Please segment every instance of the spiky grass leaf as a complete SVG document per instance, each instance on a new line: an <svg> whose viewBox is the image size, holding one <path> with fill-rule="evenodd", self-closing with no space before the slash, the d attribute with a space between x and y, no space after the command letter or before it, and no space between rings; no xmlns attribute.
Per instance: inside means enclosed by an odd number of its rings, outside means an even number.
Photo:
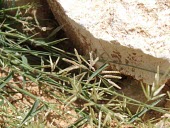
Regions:
<svg viewBox="0 0 170 128"><path fill-rule="evenodd" d="M153 108L151 107L153 107L159 103L162 99L158 99L158 100L154 102L150 105L148 106L150 107L144 107L143 110L142 110L138 113L137 113L131 117L129 121L128 122L132 123L133 122L138 118L142 116L144 114L151 109Z"/></svg>
<svg viewBox="0 0 170 128"><path fill-rule="evenodd" d="M164 94L160 94L158 95L153 97L151 100L153 100L153 101L161 98L165 96L167 94L162 93Z"/></svg>
<svg viewBox="0 0 170 128"><path fill-rule="evenodd" d="M53 30L49 36L46 38L49 39L54 36L55 36L57 32L58 32L62 29L64 25L62 25Z"/></svg>
<svg viewBox="0 0 170 128"><path fill-rule="evenodd" d="M52 46L57 44L68 39L69 38L64 38L50 42L47 43L48 46Z"/></svg>
<svg viewBox="0 0 170 128"><path fill-rule="evenodd" d="M23 55L21 56L22 62L23 63L26 65L28 65L28 61L26 57L24 56L26 55Z"/></svg>
<svg viewBox="0 0 170 128"><path fill-rule="evenodd" d="M67 127L70 128L77 128L82 126L88 121L86 117L83 117L79 119L74 123Z"/></svg>
<svg viewBox="0 0 170 128"><path fill-rule="evenodd" d="M21 126L30 119L33 115L32 115L36 110L37 109L39 104L39 100L36 100L33 105L29 112L28 113L22 121L20 125Z"/></svg>
<svg viewBox="0 0 170 128"><path fill-rule="evenodd" d="M65 104L66 102L65 108L75 101L77 100L77 96L75 95L70 96L67 100L66 98Z"/></svg>
<svg viewBox="0 0 170 128"><path fill-rule="evenodd" d="M4 103L4 98L1 94L0 96L0 105L1 107Z"/></svg>
<svg viewBox="0 0 170 128"><path fill-rule="evenodd" d="M153 92L153 96L157 96L161 91L164 87L166 85L164 84L158 88Z"/></svg>
<svg viewBox="0 0 170 128"><path fill-rule="evenodd" d="M145 88L143 82L141 82L141 86L145 96L149 101L151 99L150 94L150 85L146 85L148 86Z"/></svg>
<svg viewBox="0 0 170 128"><path fill-rule="evenodd" d="M82 64L81 56L79 55L77 50L75 48L74 50L75 54L80 65L81 64Z"/></svg>
<svg viewBox="0 0 170 128"><path fill-rule="evenodd" d="M103 64L105 65L102 65L99 69L92 73L92 74L88 79L86 83L87 84L96 76L108 66L108 64Z"/></svg>
<svg viewBox="0 0 170 128"><path fill-rule="evenodd" d="M98 119L98 128L101 128L102 123L101 125L102 121L102 111L99 111L99 112L98 116L99 114Z"/></svg>
<svg viewBox="0 0 170 128"><path fill-rule="evenodd" d="M108 124L110 124L112 120L112 118L110 114L111 113L107 113L102 125L104 127Z"/></svg>
<svg viewBox="0 0 170 128"><path fill-rule="evenodd" d="M2 81L0 84L0 89L2 89L6 84L10 82L10 81L13 77L13 72L10 72L7 77L3 80Z"/></svg>
<svg viewBox="0 0 170 128"><path fill-rule="evenodd" d="M0 9L0 13L11 11L21 9L27 9L31 7L31 5L29 4L25 5L16 7L12 7L3 9Z"/></svg>

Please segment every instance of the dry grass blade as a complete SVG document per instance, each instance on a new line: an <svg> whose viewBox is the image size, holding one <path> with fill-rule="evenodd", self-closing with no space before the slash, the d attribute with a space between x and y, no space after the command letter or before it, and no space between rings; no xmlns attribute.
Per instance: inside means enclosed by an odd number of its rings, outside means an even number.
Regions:
<svg viewBox="0 0 170 128"><path fill-rule="evenodd" d="M117 89L121 89L121 87L119 86L114 82L109 79L107 81L113 86L117 88Z"/></svg>
<svg viewBox="0 0 170 128"><path fill-rule="evenodd" d="M161 86L153 92L153 96L157 96L165 86L165 84L164 84Z"/></svg>
<svg viewBox="0 0 170 128"><path fill-rule="evenodd" d="M120 74L120 72L118 71L105 71L105 70L100 73L102 74Z"/></svg>
<svg viewBox="0 0 170 128"><path fill-rule="evenodd" d="M119 76L107 75L102 76L105 78L110 78L111 79L112 78L117 79L121 79L123 77Z"/></svg>
<svg viewBox="0 0 170 128"><path fill-rule="evenodd" d="M81 63L82 65L82 61L80 55L79 55L77 50L75 48L74 50L75 54L80 65Z"/></svg>

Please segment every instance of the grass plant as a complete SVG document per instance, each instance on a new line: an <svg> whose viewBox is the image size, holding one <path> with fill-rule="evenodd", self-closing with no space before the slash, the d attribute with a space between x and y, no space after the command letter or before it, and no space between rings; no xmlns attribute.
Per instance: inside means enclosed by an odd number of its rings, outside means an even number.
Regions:
<svg viewBox="0 0 170 128"><path fill-rule="evenodd" d="M148 100L145 103L126 96L127 95L116 92L122 88L116 82L117 80L121 80L121 74L117 71L108 71L109 64L105 63L100 67L96 69L96 65L100 58L94 56L92 52L88 54L90 58L86 59L75 49L73 54L57 47L57 44L61 43L67 38L49 41L47 40L58 32L62 27L60 26L54 29L54 31L46 38L36 38L37 33L28 34L27 32L21 32L11 26L14 24L26 25L22 27L37 27L36 22L28 21L26 16L20 13L21 9L28 10L32 5L27 5L25 6L9 8L0 10L0 78L0 126L12 128L15 127L35 127L39 128L44 127L61 127L75 128L80 127L84 128L87 127L106 128L110 127L114 128L119 127L125 128L129 127L157 127L153 122L159 120L154 118L144 122L141 117L145 115L150 109L166 115L165 117L160 117L159 119L168 121L169 109L156 106L166 94L162 94L160 93L164 86L159 84L159 71L156 75L154 85L147 85L141 84L144 94ZM127 104L131 104L135 105L140 109L133 115L127 107ZM12 16L8 14L8 10L16 10L16 14ZM161 124L164 125L165 121Z"/></svg>

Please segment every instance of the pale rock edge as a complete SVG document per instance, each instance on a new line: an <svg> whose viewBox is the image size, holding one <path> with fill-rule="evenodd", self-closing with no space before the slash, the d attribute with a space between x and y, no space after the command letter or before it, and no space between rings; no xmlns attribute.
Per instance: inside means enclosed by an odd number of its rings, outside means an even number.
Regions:
<svg viewBox="0 0 170 128"><path fill-rule="evenodd" d="M64 25L64 29L68 37L76 44L80 51L84 53L88 53L91 51L93 51L102 59L113 62L112 64L114 70L115 68L121 72L121 73L132 76L136 79L144 82L150 84L152 84L155 78L155 74L157 70L157 67L159 64L160 68L160 76L164 74L166 72L170 65L169 58L163 57L164 58L158 57L156 57L151 54L147 53L139 48L135 48L130 46L129 47L122 44L116 40L105 40L102 38L97 38L89 32L86 27L82 26L83 25L74 21L68 14L57 0L48 0L48 2L58 22L62 25ZM162 84L166 82L167 78L164 78L161 82L162 82Z"/></svg>

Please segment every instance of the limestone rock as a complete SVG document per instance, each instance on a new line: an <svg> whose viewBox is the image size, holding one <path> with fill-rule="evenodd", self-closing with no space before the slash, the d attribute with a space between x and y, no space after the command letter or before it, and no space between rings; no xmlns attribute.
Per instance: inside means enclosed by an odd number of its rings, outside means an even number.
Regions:
<svg viewBox="0 0 170 128"><path fill-rule="evenodd" d="M125 0L59 0L47 0L56 18L61 25L64 25L64 29L66 33L71 40L76 43L83 52L86 53L93 51L102 59L110 62L113 66L115 68L124 74L132 76L138 80L141 80L146 83L150 84L154 81L157 70L157 66L161 67L160 68L160 75L162 75L167 71L170 66L170 1L168 0ZM169 77L163 78L161 82L164 83Z"/></svg>

